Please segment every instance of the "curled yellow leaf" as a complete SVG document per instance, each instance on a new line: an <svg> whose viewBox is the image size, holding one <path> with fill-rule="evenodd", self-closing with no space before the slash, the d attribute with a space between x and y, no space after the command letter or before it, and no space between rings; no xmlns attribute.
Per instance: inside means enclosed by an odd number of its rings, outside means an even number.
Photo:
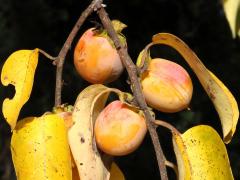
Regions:
<svg viewBox="0 0 240 180"><path fill-rule="evenodd" d="M180 134L173 133L173 143L174 151L176 156L178 168L178 179L181 180L186 180L191 179L192 171L191 166L189 160L188 154L187 154L185 145L183 140Z"/></svg>
<svg viewBox="0 0 240 180"><path fill-rule="evenodd" d="M72 178L72 171L69 146L67 140L67 130L64 123L64 120L55 114L47 114L49 115L44 115L38 118L36 117L29 117L19 121L13 131L11 142L11 149L13 162L16 173L17 179L32 180L52 179L67 180Z"/></svg>
<svg viewBox="0 0 240 180"><path fill-rule="evenodd" d="M38 55L39 51L40 50L36 49L34 50L20 50L15 52L10 55L4 64L2 69L1 76L1 81L4 86L11 84L16 87L15 88L15 94L13 98L12 99L6 98L3 103L2 108L3 113L4 117L8 123L11 127L12 131L15 128L16 122L22 107L28 100L30 96L32 89L35 71L36 67L38 63Z"/></svg>
<svg viewBox="0 0 240 180"><path fill-rule="evenodd" d="M184 58L190 66L198 78L203 87L213 103L218 113L220 118L223 131L223 139L225 143L229 143L231 141L232 137L235 132L239 116L239 111L237 103L235 99L231 93L223 83L212 73L208 70L197 56L182 40L175 36L171 34L165 33L159 33L154 35L152 44L148 45L145 50L147 52L151 45L160 44L168 45L178 51Z"/></svg>
<svg viewBox="0 0 240 180"><path fill-rule="evenodd" d="M119 91L99 84L95 84L97 85L92 85L84 89L79 95L75 103L74 108L72 115L73 125L68 131L68 137L71 150L75 162L78 169L79 175L81 180L97 179L101 180L105 180L109 179L110 175L109 169L111 164L111 156L99 152L95 140L93 130L93 126L98 115L104 107L109 94L113 91Z"/></svg>
<svg viewBox="0 0 240 180"><path fill-rule="evenodd" d="M224 11L230 27L231 29L233 38L236 38L236 36L238 32L240 29L240 23L236 21L240 19L237 19L240 8L240 0L222 0Z"/></svg>
<svg viewBox="0 0 240 180"><path fill-rule="evenodd" d="M225 143L229 143L231 140L236 130L236 127L238 122L239 114L238 105L235 99L231 93L228 89L213 73L209 71L209 72L211 76L219 87L221 88L224 93L223 95L220 91L212 92L214 96L213 98L212 96L213 101L217 101L215 103L219 104L219 105L215 105L215 107L220 117L224 117L221 121L223 129L224 139ZM216 96L220 98L214 99ZM226 104L228 108L225 107ZM220 105L221 103L222 105L221 107ZM232 121L228 121L232 119Z"/></svg>
<svg viewBox="0 0 240 180"><path fill-rule="evenodd" d="M188 130L182 135L176 134L173 135L174 149L177 157L179 173L179 179L181 180L190 179L194 180L211 179L228 180L232 180L233 177L230 165L226 148L223 142L215 130L209 126L204 125L200 125L192 128Z"/></svg>

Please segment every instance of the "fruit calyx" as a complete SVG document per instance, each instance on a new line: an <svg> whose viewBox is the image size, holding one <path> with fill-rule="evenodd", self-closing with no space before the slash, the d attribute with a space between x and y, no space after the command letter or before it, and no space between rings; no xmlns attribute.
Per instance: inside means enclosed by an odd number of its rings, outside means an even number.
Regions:
<svg viewBox="0 0 240 180"><path fill-rule="evenodd" d="M66 103L64 104L63 104L59 106L53 107L52 113L56 113L55 114L63 112L73 112L73 106Z"/></svg>
<svg viewBox="0 0 240 180"><path fill-rule="evenodd" d="M124 35L121 33L123 29L124 29L128 26L127 25L118 20L112 20L112 24L114 29L117 33L121 43L125 46L127 45L126 43L126 39ZM106 38L113 48L115 48L114 44L112 40L109 36L106 29L105 29L101 27L100 28L96 28L92 31L94 32L94 36L97 36L101 37Z"/></svg>
<svg viewBox="0 0 240 180"><path fill-rule="evenodd" d="M52 113L54 114L58 114L62 119L63 117L65 124L65 125L68 129L75 123L72 120L72 118L73 106L68 104L62 104L62 105L55 107L53 107Z"/></svg>

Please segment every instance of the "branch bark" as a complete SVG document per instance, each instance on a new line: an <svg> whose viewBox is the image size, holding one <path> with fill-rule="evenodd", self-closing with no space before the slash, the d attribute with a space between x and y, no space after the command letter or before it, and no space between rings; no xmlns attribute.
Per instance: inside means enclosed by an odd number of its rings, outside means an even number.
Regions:
<svg viewBox="0 0 240 180"><path fill-rule="evenodd" d="M55 62L57 66L56 73L56 77L55 96L55 106L57 106L61 105L61 101L62 83L62 77L63 67L65 60L66 55L68 52L71 46L72 42L76 35L78 31L88 16L93 12L96 7L97 2L98 3L102 4L102 0L93 0L89 6L84 10L76 23L73 28L67 39L64 44L57 57L55 61Z"/></svg>
<svg viewBox="0 0 240 180"><path fill-rule="evenodd" d="M156 126L154 124L154 119L151 114L145 101L145 99L143 95L141 86L137 74L138 74L137 69L135 65L131 59L128 53L126 48L122 45L112 25L111 21L101 3L97 3L97 8L98 8L97 12L105 29L106 29L109 35L113 41L116 48L123 63L126 68L127 72L128 72L132 87L133 94L137 102L139 107L143 110L144 114L145 115L148 128L154 147L156 154L160 175L162 180L167 180L168 178L165 164L165 160L164 156L156 130Z"/></svg>

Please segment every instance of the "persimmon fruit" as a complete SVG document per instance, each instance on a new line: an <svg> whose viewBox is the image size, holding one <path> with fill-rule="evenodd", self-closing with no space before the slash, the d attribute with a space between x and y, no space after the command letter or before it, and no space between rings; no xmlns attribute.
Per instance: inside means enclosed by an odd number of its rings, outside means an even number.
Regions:
<svg viewBox="0 0 240 180"><path fill-rule="evenodd" d="M180 111L188 107L191 100L193 91L193 87L191 79L188 73L183 67L178 64L168 60L159 58L154 59L150 60L147 70L142 74L141 79L141 83L146 101L148 105L162 112L172 113Z"/></svg>
<svg viewBox="0 0 240 180"><path fill-rule="evenodd" d="M94 132L97 145L102 151L108 154L115 156L119 156L128 154L132 152L137 149L143 140L147 131L147 128L145 120L143 116L136 112L128 105L118 100L112 102L106 106L96 119L94 128Z"/></svg>
<svg viewBox="0 0 240 180"><path fill-rule="evenodd" d="M77 71L83 79L93 84L98 84L108 83L113 81L117 79L121 74L124 68L120 58L112 42L106 33L102 32L98 33L100 32L94 28L89 29L82 35L77 44L74 51L74 64Z"/></svg>

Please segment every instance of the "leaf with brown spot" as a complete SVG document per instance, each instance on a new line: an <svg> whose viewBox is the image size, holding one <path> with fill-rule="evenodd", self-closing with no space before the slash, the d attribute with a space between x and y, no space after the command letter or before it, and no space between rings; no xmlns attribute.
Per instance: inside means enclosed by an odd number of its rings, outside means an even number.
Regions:
<svg viewBox="0 0 240 180"><path fill-rule="evenodd" d="M232 180L233 177L230 165L226 148L223 142L218 134L212 127L204 125L200 125L189 129L183 134L174 134L173 137L174 150L177 158L179 175L180 180L190 179L194 180L211 179L228 180Z"/></svg>
<svg viewBox="0 0 240 180"><path fill-rule="evenodd" d="M13 132L11 140L11 149L13 162L17 177L17 179L32 180L51 179L64 180L72 178L72 171L70 155L70 151L68 143L67 134L67 129L65 126L64 120L56 114L47 114L40 117L29 117L19 121L18 122Z"/></svg>

